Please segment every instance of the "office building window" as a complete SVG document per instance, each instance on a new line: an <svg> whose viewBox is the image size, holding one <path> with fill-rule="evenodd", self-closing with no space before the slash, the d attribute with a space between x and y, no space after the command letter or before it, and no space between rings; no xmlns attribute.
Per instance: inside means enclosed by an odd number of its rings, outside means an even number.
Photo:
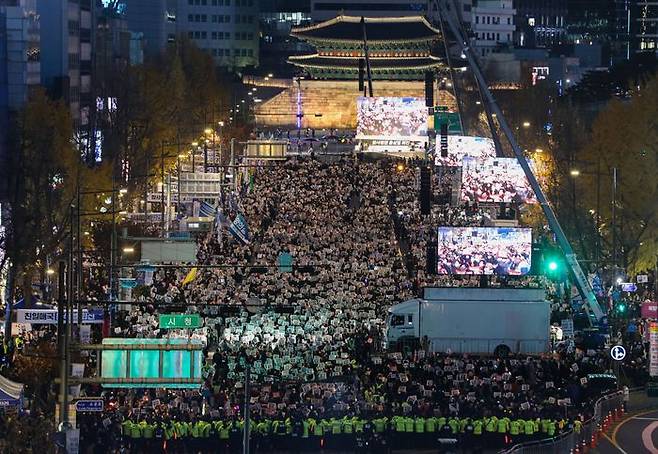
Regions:
<svg viewBox="0 0 658 454"><path fill-rule="evenodd" d="M194 15L190 14L188 16L188 22L194 22Z"/></svg>
<svg viewBox="0 0 658 454"><path fill-rule="evenodd" d="M188 38L193 39L194 37L194 32L190 31L188 33Z"/></svg>
<svg viewBox="0 0 658 454"><path fill-rule="evenodd" d="M234 49L234 56L240 56L240 49Z"/></svg>
<svg viewBox="0 0 658 454"><path fill-rule="evenodd" d="M201 19L202 22L207 22L207 15L203 14L201 17L202 21Z"/></svg>
<svg viewBox="0 0 658 454"><path fill-rule="evenodd" d="M507 24L510 25L511 25L511 19L509 16L507 19Z"/></svg>
<svg viewBox="0 0 658 454"><path fill-rule="evenodd" d="M476 14L475 19L476 24L479 24L479 15L478 17Z"/></svg>
<svg viewBox="0 0 658 454"><path fill-rule="evenodd" d="M226 15L224 17L224 22L226 23L230 23L231 21L231 16L227 15Z"/></svg>
<svg viewBox="0 0 658 454"><path fill-rule="evenodd" d="M202 31L201 33L201 37L202 39L206 39L207 37L207 33L206 31Z"/></svg>
<svg viewBox="0 0 658 454"><path fill-rule="evenodd" d="M249 57L253 57L253 49L248 49L248 55Z"/></svg>
<svg viewBox="0 0 658 454"><path fill-rule="evenodd" d="M215 31L211 32L211 38L212 40L216 40L217 38L217 32L213 32Z"/></svg>
<svg viewBox="0 0 658 454"><path fill-rule="evenodd" d="M240 15L236 15L235 18L235 23L238 24L242 21L240 21L241 16Z"/></svg>
<svg viewBox="0 0 658 454"><path fill-rule="evenodd" d="M231 33L229 32L224 32L224 39L230 40L231 38Z"/></svg>

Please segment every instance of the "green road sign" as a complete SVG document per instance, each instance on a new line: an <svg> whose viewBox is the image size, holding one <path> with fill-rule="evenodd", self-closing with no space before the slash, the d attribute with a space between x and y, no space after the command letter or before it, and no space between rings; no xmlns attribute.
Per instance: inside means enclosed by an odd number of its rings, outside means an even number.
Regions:
<svg viewBox="0 0 658 454"><path fill-rule="evenodd" d="M201 320L199 314L168 314L164 315L159 315L159 325L160 329L177 329L181 328L185 329L190 328L197 328L201 327Z"/></svg>

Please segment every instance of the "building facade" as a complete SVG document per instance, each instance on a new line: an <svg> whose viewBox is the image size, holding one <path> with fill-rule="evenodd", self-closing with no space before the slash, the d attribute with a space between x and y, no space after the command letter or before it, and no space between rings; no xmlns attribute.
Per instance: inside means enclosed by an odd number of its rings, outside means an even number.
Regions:
<svg viewBox="0 0 658 454"><path fill-rule="evenodd" d="M472 43L477 53L482 57L486 57L490 54L513 45L515 26L515 17L516 11L513 6L512 0L480 0L472 8L471 17Z"/></svg>
<svg viewBox="0 0 658 454"><path fill-rule="evenodd" d="M310 9L310 0L261 0L259 15L260 30L259 59L260 74L272 74L276 77L291 77L293 73L293 68L285 62L289 56L307 53L311 50L309 45L301 40L291 39L290 34L293 27L305 26L311 24Z"/></svg>
<svg viewBox="0 0 658 454"><path fill-rule="evenodd" d="M79 144L89 144L88 138L90 133L90 116L93 102L92 87L92 66L93 20L95 4L92 0L37 0L37 9L41 22L41 81L54 97L61 97L69 106ZM90 150L80 149L81 154L86 155Z"/></svg>
<svg viewBox="0 0 658 454"><path fill-rule="evenodd" d="M427 15L428 0L311 0L311 17L314 22L319 22L328 20L341 15L345 15L371 17L397 17Z"/></svg>
<svg viewBox="0 0 658 454"><path fill-rule="evenodd" d="M566 19L568 12L567 0L514 0L514 7L516 11L515 22L516 27L514 40L516 46L533 48L540 47L549 47L563 43L566 37Z"/></svg>
<svg viewBox="0 0 658 454"><path fill-rule="evenodd" d="M133 33L140 34L143 40L144 52L145 56L157 56L164 52L168 43L175 43L177 21L176 6L176 0L125 0L125 12L128 28Z"/></svg>
<svg viewBox="0 0 658 454"><path fill-rule="evenodd" d="M258 0L178 0L176 18L176 28L178 33L186 35L197 44L197 46L210 54L217 65L235 70L247 67L257 67L259 63L259 33Z"/></svg>
<svg viewBox="0 0 658 454"><path fill-rule="evenodd" d="M631 26L632 44L634 52L649 52L658 53L658 0L636 0L632 6L633 14L631 15L633 22Z"/></svg>
<svg viewBox="0 0 658 454"><path fill-rule="evenodd" d="M31 89L40 84L40 23L35 0L0 0L0 168L7 156L8 142L10 126L15 114L24 106L28 99ZM4 195L5 189L4 184L0 184L0 198Z"/></svg>

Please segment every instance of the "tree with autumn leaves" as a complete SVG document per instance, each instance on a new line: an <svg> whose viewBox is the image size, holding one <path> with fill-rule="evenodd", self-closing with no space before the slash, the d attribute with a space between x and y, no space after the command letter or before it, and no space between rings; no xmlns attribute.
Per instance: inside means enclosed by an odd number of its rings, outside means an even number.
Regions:
<svg viewBox="0 0 658 454"><path fill-rule="evenodd" d="M613 99L600 111L591 124L587 122L586 107L579 98L554 96L548 87L538 86L497 94L497 98L526 155L533 161L536 175L576 253L592 272L598 259L600 268L613 269L613 257L617 256L617 267L631 274L653 268L658 250L658 132L658 79L654 75L628 99ZM523 222L534 227L537 234L547 234L546 222L539 206L526 206L523 212ZM615 214L613 223L613 169L617 169L617 180Z"/></svg>

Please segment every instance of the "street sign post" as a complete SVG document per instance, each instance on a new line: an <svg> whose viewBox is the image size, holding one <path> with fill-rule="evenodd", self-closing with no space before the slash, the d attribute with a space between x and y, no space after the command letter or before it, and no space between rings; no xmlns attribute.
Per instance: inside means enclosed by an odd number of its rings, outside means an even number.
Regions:
<svg viewBox="0 0 658 454"><path fill-rule="evenodd" d="M616 361L622 361L626 356L626 351L624 347L620 345L616 345L611 348L610 353L611 358Z"/></svg>
<svg viewBox="0 0 658 454"><path fill-rule="evenodd" d="M77 412L102 412L104 408L104 402L102 398L87 398L85 399L80 399L75 402L75 408Z"/></svg>
<svg viewBox="0 0 658 454"><path fill-rule="evenodd" d="M159 329L192 329L201 327L201 320L199 314L163 314L159 316Z"/></svg>

